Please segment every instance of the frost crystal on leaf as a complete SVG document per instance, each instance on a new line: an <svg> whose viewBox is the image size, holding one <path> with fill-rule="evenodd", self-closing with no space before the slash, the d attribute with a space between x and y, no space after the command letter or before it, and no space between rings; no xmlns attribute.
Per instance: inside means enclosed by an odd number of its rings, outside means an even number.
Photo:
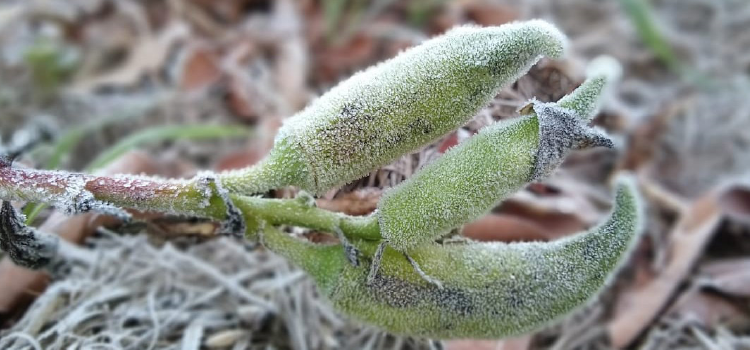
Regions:
<svg viewBox="0 0 750 350"><path fill-rule="evenodd" d="M536 156L533 173L530 180L539 180L548 176L555 168L561 164L564 158L570 151L594 147L602 147L613 148L614 144L604 133L596 129L587 127L581 123L585 122L577 117L573 111L561 107L553 103L544 103L535 101L532 106L539 120L540 136L540 141Z"/></svg>
<svg viewBox="0 0 750 350"><path fill-rule="evenodd" d="M399 251L404 252L438 238L449 231L484 214L498 203L530 182L548 176L562 161L571 150L602 146L613 147L611 140L603 133L587 126L571 111L560 107L555 104L532 101L535 113L518 119L489 125L463 143L451 149L440 158L422 169L414 176L395 187L386 191L378 204L378 218L382 235L389 245Z"/></svg>
<svg viewBox="0 0 750 350"><path fill-rule="evenodd" d="M91 211L113 216L124 222L129 222L133 217L125 210L114 205L102 201L96 200L92 193L84 189L81 185L78 194L73 196L73 192L68 193L70 196L61 200L58 205L62 207L66 215L75 215Z"/></svg>
<svg viewBox="0 0 750 350"><path fill-rule="evenodd" d="M415 249L410 253L427 274L441 281L442 289L423 280L399 251L385 249L379 274L368 277L370 259L363 259L363 267L352 267L341 254L338 246L321 246L293 238L273 228L267 228L264 234L268 248L298 264L315 278L319 287L339 311L365 322L376 325L390 332L435 338L497 338L515 335L540 328L587 302L605 286L633 246L640 232L643 214L633 181L625 178L618 182L613 210L606 222L586 232L553 242L517 243L483 243L469 241L457 244L428 244ZM365 256L373 257L377 250L375 242L360 241L354 243Z"/></svg>
<svg viewBox="0 0 750 350"><path fill-rule="evenodd" d="M314 193L320 193L362 176L373 169L434 140L465 123L504 86L518 78L543 56L560 57L565 51L565 39L562 33L549 23L537 20L484 28L469 26L460 27L400 54L396 57L358 73L335 87L298 114L287 120L277 135L275 149L270 155L293 154L296 162L305 164L307 177L294 184Z"/></svg>

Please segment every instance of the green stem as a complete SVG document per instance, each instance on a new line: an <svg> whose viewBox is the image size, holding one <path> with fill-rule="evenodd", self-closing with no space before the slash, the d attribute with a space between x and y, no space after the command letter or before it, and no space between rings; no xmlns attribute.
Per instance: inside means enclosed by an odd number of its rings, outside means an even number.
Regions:
<svg viewBox="0 0 750 350"><path fill-rule="evenodd" d="M119 175L110 177L57 171L17 168L6 166L0 168L0 199L46 203L55 205L71 213L78 213L75 209L82 207L81 198L91 198L97 202L91 205L95 211L97 204L203 217L219 220L227 219L227 206L215 187L202 183L200 175L190 180L161 179L152 177ZM347 237L371 240L381 239L376 216L356 217L327 211L294 199L270 199L232 194L228 196L241 211L248 225L247 236L254 238L261 222L267 222L274 225L295 225L332 233L338 226Z"/></svg>
<svg viewBox="0 0 750 350"><path fill-rule="evenodd" d="M230 193L253 194L260 194L275 189L296 184L294 180L289 178L288 174L292 173L296 170L278 159L273 152L267 156L256 164L240 169L219 173L217 175L222 184Z"/></svg>
<svg viewBox="0 0 750 350"><path fill-rule="evenodd" d="M339 278L342 268L349 264L342 253L340 245L327 245L317 244L294 237L271 226L263 227L261 242L264 246L275 253L286 258L310 274L316 282L320 288L328 288L334 285Z"/></svg>
<svg viewBox="0 0 750 350"><path fill-rule="evenodd" d="M359 216L353 216L332 212L302 203L296 200L284 199L272 199L234 195L230 196L243 213L251 214L273 225L291 225L304 227L327 232L334 232L337 227L341 229L347 237L369 240L377 240L381 239L377 217L373 215L363 217Z"/></svg>

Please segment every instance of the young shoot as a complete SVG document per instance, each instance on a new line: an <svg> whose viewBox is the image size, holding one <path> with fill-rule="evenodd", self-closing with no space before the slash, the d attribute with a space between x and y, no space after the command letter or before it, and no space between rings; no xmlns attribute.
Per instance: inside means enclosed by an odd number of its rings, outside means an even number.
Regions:
<svg viewBox="0 0 750 350"><path fill-rule="evenodd" d="M409 251L445 235L450 231L486 213L503 200L530 182L543 179L559 165L570 150L601 146L612 147L612 142L601 132L585 125L591 118L607 80L611 81L615 76L600 73L599 69L577 89L556 104L532 102L533 113L513 120L499 122L485 127L476 135L445 153L441 158L426 166L409 179L385 192L378 204L377 216L384 241L379 251L386 245L405 254L410 262ZM423 274L417 264L414 269L425 278L439 285L439 282ZM376 258L370 275L375 276L379 264Z"/></svg>
<svg viewBox="0 0 750 350"><path fill-rule="evenodd" d="M566 39L562 33L547 22L536 20L489 27L462 26L403 52L396 57L356 74L332 89L299 113L286 121L277 134L274 147L264 160L250 168L222 175L224 186L232 192L251 194L293 184L311 193L321 193L359 178L401 156L433 141L464 124L501 89L522 75L543 56L559 58L564 54Z"/></svg>
<svg viewBox="0 0 750 350"><path fill-rule="evenodd" d="M217 174L203 171L193 179L184 180L125 175L105 176L14 167L10 158L0 153L0 246L15 261L34 268L43 268L59 248L58 241L20 223L22 219L6 201L49 203L72 215L94 209L129 220L125 207L221 220L220 232L260 239L269 249L289 259L308 272L337 310L391 332L438 338L498 338L536 329L582 305L603 287L638 235L642 214L632 181L624 179L617 183L614 209L606 222L588 232L554 242L513 244L465 242L437 244L435 239L481 215L528 183L548 176L571 150L613 145L609 138L588 124L598 108L604 88L619 74L617 63L610 59L597 60L590 68L589 78L577 89L556 103L531 102L517 119L492 124L383 195L373 216L354 217L318 209L312 196L340 186L425 145L464 124L502 88L523 74L543 56L562 57L566 39L553 25L537 20L492 27L462 26L362 72L339 84L282 125L269 156L256 165L242 170ZM337 235L339 245L318 245L293 238L277 229L283 225L301 226ZM248 196L291 184L304 190L296 199L272 199Z"/></svg>
<svg viewBox="0 0 750 350"><path fill-rule="evenodd" d="M399 252L388 248L384 252L380 269L373 279L367 273L377 249L377 243L370 241L354 241L355 246L363 253L362 267L353 267L340 253L341 245L322 246L298 239L267 225L261 238L266 247L290 260L310 274L320 290L338 311L393 333L443 339L454 338L497 338L515 335L541 328L586 303L606 285L637 239L643 219L643 211L633 180L625 176L617 182L614 207L608 219L598 226L586 232L552 242L516 243L509 244L496 242L429 243L413 249L411 255L428 275L441 280L442 288L415 275L412 267Z"/></svg>

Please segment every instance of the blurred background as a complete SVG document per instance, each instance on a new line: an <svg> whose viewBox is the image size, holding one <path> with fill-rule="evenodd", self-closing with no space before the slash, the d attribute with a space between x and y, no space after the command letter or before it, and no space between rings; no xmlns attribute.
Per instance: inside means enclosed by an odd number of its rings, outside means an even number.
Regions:
<svg viewBox="0 0 750 350"><path fill-rule="evenodd" d="M85 246L81 260L40 273L19 268L6 258L0 261L0 348L7 349L573 349L750 349L750 3L745 0L524 0L328 1L298 0L0 0L0 134L3 149L23 152L18 164L32 167L104 173L142 173L167 177L191 177L200 169L228 170L254 164L269 150L280 123L336 84L356 72L457 25L472 23L487 26L540 17L555 24L570 37L571 49L566 60L542 60L528 74L504 90L467 125L428 146L317 200L320 207L353 215L371 214L383 189L403 181L428 162L494 120L513 118L530 97L553 102L582 83L587 62L602 54L613 56L623 65L623 74L594 122L616 138L618 149L574 153L550 179L530 186L463 230L471 238L507 242L556 239L591 227L606 215L610 202L608 180L618 171L634 171L649 210L645 236L611 286L588 306L538 332L506 340L437 342L389 335L335 314L318 296L313 285L301 271L250 242L216 238L213 222L140 212L138 223L126 225L92 213L67 218L52 208L18 202L31 224ZM293 197L295 189L281 189L268 196ZM303 232L313 240L324 239L318 232Z"/></svg>

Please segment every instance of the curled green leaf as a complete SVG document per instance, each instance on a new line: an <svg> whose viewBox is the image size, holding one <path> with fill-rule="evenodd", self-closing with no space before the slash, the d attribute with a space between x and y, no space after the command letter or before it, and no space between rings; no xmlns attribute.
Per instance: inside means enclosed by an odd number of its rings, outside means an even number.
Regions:
<svg viewBox="0 0 750 350"><path fill-rule="evenodd" d="M419 171L416 175L395 187L385 192L378 205L378 217L382 236L389 245L399 251L405 252L440 237L449 231L484 214L502 200L519 190L529 182L544 177L559 164L570 150L598 146L613 146L606 136L582 124L573 112L554 105L536 102L533 107L536 113L516 119L497 123L482 129L478 134L450 150L440 158Z"/></svg>
<svg viewBox="0 0 750 350"><path fill-rule="evenodd" d="M543 56L561 57L565 48L565 36L548 22L535 20L485 28L470 26L460 27L400 54L396 57L356 74L332 89L285 123L278 133L274 147L267 158L255 167L223 176L225 185L234 192L251 193L286 185L295 185L312 193L320 193L358 178L406 153L415 150L464 124L504 86L518 78Z"/></svg>
<svg viewBox="0 0 750 350"><path fill-rule="evenodd" d="M544 178L558 166L570 150L600 146L613 147L612 142L599 130L584 125L593 118L606 85L617 79L619 64L611 58L598 58L588 67L589 77L581 86L555 104L531 101L531 113L514 120L500 122L483 128L479 133L462 144L451 149L441 158L422 169L413 177L385 192L378 205L378 218L382 236L391 247L404 252L440 237L451 230L484 214L501 201L530 182Z"/></svg>
<svg viewBox="0 0 750 350"><path fill-rule="evenodd" d="M306 271L315 279L320 290L340 312L393 333L436 338L496 338L515 335L540 328L580 306L595 295L611 280L616 268L624 259L641 231L642 209L633 181L627 176L618 180L613 211L605 222L587 232L552 242L516 243L511 244L470 242L447 244L428 244L414 249L411 254L429 275L443 281L440 288L423 280L398 251L386 249L378 275L368 284L369 259L363 257L361 267L352 267L342 254L340 245L323 246L296 239L269 226L264 230L263 241L269 249L289 259ZM372 257L378 243L368 241L353 242L366 257Z"/></svg>

